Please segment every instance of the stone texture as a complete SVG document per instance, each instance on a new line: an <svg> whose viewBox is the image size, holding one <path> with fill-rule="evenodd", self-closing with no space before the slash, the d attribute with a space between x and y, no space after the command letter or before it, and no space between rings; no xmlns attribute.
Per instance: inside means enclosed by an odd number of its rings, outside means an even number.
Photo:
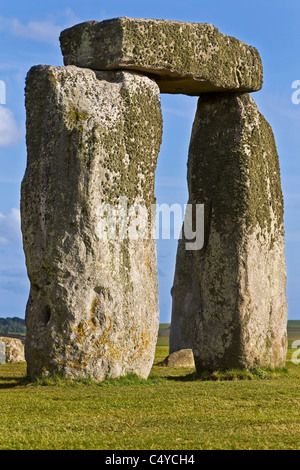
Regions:
<svg viewBox="0 0 300 470"><path fill-rule="evenodd" d="M6 362L5 343L3 340L0 340L0 364L4 364Z"/></svg>
<svg viewBox="0 0 300 470"><path fill-rule="evenodd" d="M185 251L185 239L179 241L173 289L172 321L170 335L170 352L184 348L193 348L197 369L209 369L246 368L284 366L286 357L287 339L286 333L287 323L286 277L284 245L283 209L279 163L274 137L270 126L259 112L252 98L247 94L228 94L203 94L199 100L190 143L188 169L189 202L205 204L205 236L204 247L198 251Z"/></svg>
<svg viewBox="0 0 300 470"><path fill-rule="evenodd" d="M5 359L7 363L18 363L25 362L24 349L24 345L22 341L20 339L16 338L5 337L1 337L0 340L0 345L2 341L3 342L5 346L4 350L5 352Z"/></svg>
<svg viewBox="0 0 300 470"><path fill-rule="evenodd" d="M145 19L134 19L125 17L106 20L101 22L91 21L79 24L65 30L61 33L60 40L65 65L74 65L99 70L130 69L148 74L156 80L162 93L182 93L190 95L198 95L203 92L222 91L255 91L261 89L263 73L261 61L258 51L254 48L232 37L221 34L215 26L208 24L189 23L176 21Z"/></svg>
<svg viewBox="0 0 300 470"><path fill-rule="evenodd" d="M146 379L153 363L158 329L158 293L156 251L155 240L100 239L98 206L102 203L117 205L120 196L127 197L129 205L138 202L150 206L154 201L154 174L161 141L162 127L159 88L152 79L129 72L100 72L74 67L36 66L29 71L26 82L27 136L28 162L22 185L21 204L22 233L28 273L31 285L26 314L27 337L25 350L29 376L57 373L72 377L90 376L96 380L120 376L132 372Z"/></svg>
<svg viewBox="0 0 300 470"><path fill-rule="evenodd" d="M174 352L166 357L164 361L164 364L169 367L183 367L194 368L195 366L194 358L192 349L183 349L178 351Z"/></svg>

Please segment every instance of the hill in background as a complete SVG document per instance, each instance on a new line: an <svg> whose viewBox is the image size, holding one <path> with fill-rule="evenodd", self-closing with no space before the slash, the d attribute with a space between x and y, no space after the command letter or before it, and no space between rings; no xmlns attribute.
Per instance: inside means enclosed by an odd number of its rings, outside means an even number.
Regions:
<svg viewBox="0 0 300 470"><path fill-rule="evenodd" d="M18 336L26 334L25 320L17 317L9 318L0 318L0 335L16 335ZM158 335L158 346L169 346L170 325L169 323L160 323ZM288 320L288 333L289 343L296 339L300 338L300 320Z"/></svg>
<svg viewBox="0 0 300 470"><path fill-rule="evenodd" d="M10 317L6 318L0 318L0 335L3 334L20 334L18 335L26 334L26 331L25 320L17 317L8 318Z"/></svg>

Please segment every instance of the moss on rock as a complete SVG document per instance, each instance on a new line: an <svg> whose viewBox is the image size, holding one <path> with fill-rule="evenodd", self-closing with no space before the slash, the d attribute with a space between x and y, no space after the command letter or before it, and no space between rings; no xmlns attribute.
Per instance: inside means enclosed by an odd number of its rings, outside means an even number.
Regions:
<svg viewBox="0 0 300 470"><path fill-rule="evenodd" d="M158 296L155 240L103 239L99 233L99 209L103 203L117 208L121 196L127 198L128 206L137 202L148 206L154 199L154 177L162 130L162 121L158 86L153 80L130 72L96 72L71 66L65 67L39 66L29 71L26 86L27 134L28 164L22 184L21 211L25 253L31 288L26 314L27 331L26 356L29 375L62 374L75 378L89 375L96 380L133 373L145 378L149 374L154 357L158 325ZM152 276L148 276L150 262Z"/></svg>
<svg viewBox="0 0 300 470"><path fill-rule="evenodd" d="M221 34L215 26L208 24L149 19L137 19L124 17L100 22L92 21L79 24L65 30L59 35L65 64L91 68L97 70L111 70L122 69L133 70L147 74L156 80L162 93L183 93L193 95L213 91L256 91L261 88L263 74L261 61L258 51L254 48L235 38Z"/></svg>
<svg viewBox="0 0 300 470"><path fill-rule="evenodd" d="M287 311L286 290L286 273L284 247L283 202L281 187L279 162L274 137L270 126L259 112L252 98L247 94L206 94L200 96L193 128L189 152L188 171L189 203L205 204L204 246L202 250L190 252L185 251L185 240L179 241L173 291L173 298L170 351L183 348L194 348L196 367L212 369L267 367L281 367L285 364Z"/></svg>

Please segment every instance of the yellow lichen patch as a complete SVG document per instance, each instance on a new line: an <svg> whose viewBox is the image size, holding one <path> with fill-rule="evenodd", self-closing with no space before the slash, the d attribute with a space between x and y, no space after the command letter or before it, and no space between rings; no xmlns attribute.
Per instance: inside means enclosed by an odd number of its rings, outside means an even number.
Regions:
<svg viewBox="0 0 300 470"><path fill-rule="evenodd" d="M99 306L101 302L99 297L95 297L92 303L92 307L90 311L90 313L94 314L95 313L95 309Z"/></svg>

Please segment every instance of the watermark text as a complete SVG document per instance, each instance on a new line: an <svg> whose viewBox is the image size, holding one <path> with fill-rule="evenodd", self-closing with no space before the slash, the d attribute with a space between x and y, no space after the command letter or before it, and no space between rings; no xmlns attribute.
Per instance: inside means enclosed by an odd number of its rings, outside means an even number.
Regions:
<svg viewBox="0 0 300 470"><path fill-rule="evenodd" d="M292 103L296 105L300 104L300 80L296 80L292 82L292 89L296 89L295 90L292 94Z"/></svg>
<svg viewBox="0 0 300 470"><path fill-rule="evenodd" d="M97 212L96 234L101 239L116 239L121 240L128 239L132 240L145 239L181 239L184 237L186 250L199 250L203 247L204 241L204 204L187 204L183 207L179 204L174 204L170 206L167 204L152 204L150 210L144 205L138 202L129 207L127 197L121 196L116 206L105 203L99 205Z"/></svg>

